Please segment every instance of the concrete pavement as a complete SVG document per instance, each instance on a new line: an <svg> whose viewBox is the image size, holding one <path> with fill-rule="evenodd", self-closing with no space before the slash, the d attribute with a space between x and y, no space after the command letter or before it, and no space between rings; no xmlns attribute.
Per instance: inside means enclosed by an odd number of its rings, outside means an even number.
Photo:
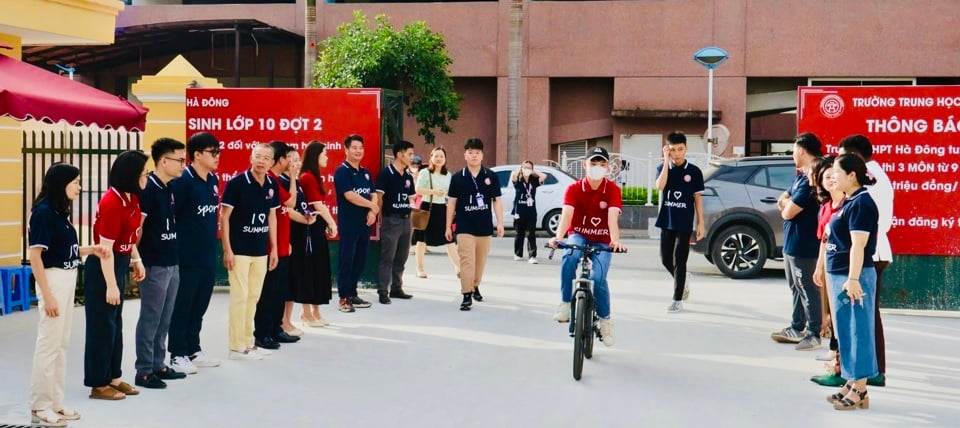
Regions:
<svg viewBox="0 0 960 428"><path fill-rule="evenodd" d="M342 315L332 306L321 307L332 327L306 330L301 343L287 345L262 361L227 361L227 292L215 293L202 335L206 352L224 360L220 368L205 369L160 391L148 390L119 402L89 400L82 384L84 315L77 307L68 366L67 402L84 416L71 427L252 427L256 426L411 427L417 426L618 427L769 426L778 427L957 426L960 415L960 319L886 315L888 387L871 389L871 410L836 412L822 398L835 391L809 383L808 377L823 370L813 356L822 351L800 352L769 340L769 333L787 326L791 299L781 270L769 269L760 279L735 281L723 277L699 255L691 254L692 294L682 314L666 314L671 292L668 277L659 264L655 241L629 240L630 253L615 256L610 277L617 342L611 349L597 343L593 359L586 362L581 382L571 377L572 342L564 326L549 320L559 300L559 257L549 262L541 249L540 265L512 261L512 239L496 239L482 288L485 300L468 313L459 311L459 286L444 253L437 251L427 257L428 279L416 279L413 258L408 263L406 290L416 298ZM0 424L24 424L29 421L29 377L38 310L0 317ZM134 357L133 336L140 303L132 299L124 308L124 378L132 383ZM365 299L376 301L373 290L362 290Z"/></svg>

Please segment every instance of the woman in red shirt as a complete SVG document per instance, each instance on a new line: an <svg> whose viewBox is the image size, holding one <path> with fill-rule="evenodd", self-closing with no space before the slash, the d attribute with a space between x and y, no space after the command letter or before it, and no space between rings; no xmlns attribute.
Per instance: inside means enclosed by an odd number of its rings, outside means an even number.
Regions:
<svg viewBox="0 0 960 428"><path fill-rule="evenodd" d="M125 151L117 157L110 170L108 180L109 188L101 199L93 228L94 242L104 250L113 252L103 259L95 254L87 259L84 268L84 287L86 322L86 337L84 365L84 384L92 388L90 399L120 400L129 395L138 395L139 391L121 379L122 347L122 315L123 293L129 269L133 268L135 282L145 278L145 270L136 245L141 216L138 194L146 185L148 172L145 167L147 156L140 151Z"/></svg>

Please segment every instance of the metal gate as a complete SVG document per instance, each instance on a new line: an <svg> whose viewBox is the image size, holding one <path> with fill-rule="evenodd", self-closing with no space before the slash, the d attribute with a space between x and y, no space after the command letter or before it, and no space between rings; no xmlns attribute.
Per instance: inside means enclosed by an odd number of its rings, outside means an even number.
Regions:
<svg viewBox="0 0 960 428"><path fill-rule="evenodd" d="M68 163L79 168L82 192L79 198L73 204L73 222L78 232L80 245L93 245L92 227L100 198L108 188L108 173L115 157L126 150L141 150L142 133L102 129L91 127L80 127L31 121L23 123L22 144L23 181L21 226L24 239L21 251L23 264L27 264L27 227L32 204L41 187L44 174L51 165L58 162Z"/></svg>

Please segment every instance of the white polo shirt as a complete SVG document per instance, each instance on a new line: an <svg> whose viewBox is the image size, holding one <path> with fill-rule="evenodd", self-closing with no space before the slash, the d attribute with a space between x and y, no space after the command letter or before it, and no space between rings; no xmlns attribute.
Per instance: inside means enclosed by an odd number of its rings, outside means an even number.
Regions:
<svg viewBox="0 0 960 428"><path fill-rule="evenodd" d="M876 251L874 255L874 261L892 261L892 250L887 235L892 225L893 212L894 192L890 179L884 171L882 167L878 162L872 160L866 163L867 170L869 175L876 179L876 184L867 187L869 194L875 202L879 213Z"/></svg>

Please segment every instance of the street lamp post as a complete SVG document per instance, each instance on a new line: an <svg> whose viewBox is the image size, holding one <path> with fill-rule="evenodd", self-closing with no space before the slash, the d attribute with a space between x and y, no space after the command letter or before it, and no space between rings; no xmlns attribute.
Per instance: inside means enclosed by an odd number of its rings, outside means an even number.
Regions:
<svg viewBox="0 0 960 428"><path fill-rule="evenodd" d="M707 139L709 144L714 144L713 132L712 128L713 124L712 113L713 115L713 83L714 69L726 61L729 57L728 52L721 48L713 46L708 46L697 51L693 57L694 61L702 65L708 69L709 76L708 81L708 118Z"/></svg>

